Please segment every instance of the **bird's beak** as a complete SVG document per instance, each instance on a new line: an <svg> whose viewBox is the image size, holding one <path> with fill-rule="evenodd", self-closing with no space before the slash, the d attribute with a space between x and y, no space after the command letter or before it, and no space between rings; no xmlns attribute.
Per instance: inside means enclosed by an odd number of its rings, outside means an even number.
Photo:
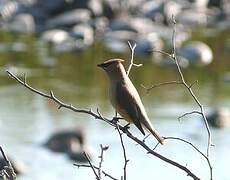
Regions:
<svg viewBox="0 0 230 180"><path fill-rule="evenodd" d="M103 63L99 64L97 64L97 66L105 70L105 67Z"/></svg>
<svg viewBox="0 0 230 180"><path fill-rule="evenodd" d="M98 67L102 68L104 66L101 64L97 64Z"/></svg>

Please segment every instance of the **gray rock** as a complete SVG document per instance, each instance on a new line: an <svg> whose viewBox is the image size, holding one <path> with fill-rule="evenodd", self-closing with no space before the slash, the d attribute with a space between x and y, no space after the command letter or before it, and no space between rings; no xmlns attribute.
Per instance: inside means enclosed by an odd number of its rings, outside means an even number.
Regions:
<svg viewBox="0 0 230 180"><path fill-rule="evenodd" d="M52 28L61 27L72 26L79 23L88 23L90 21L91 17L91 12L89 10L85 9L76 9L71 11L65 12L46 21L46 24L47 28Z"/></svg>
<svg viewBox="0 0 230 180"><path fill-rule="evenodd" d="M230 72L225 72L222 78L224 82L229 83L230 83Z"/></svg>
<svg viewBox="0 0 230 180"><path fill-rule="evenodd" d="M88 7L91 11L94 16L101 16L103 13L103 8L102 1L100 0L90 0L88 3Z"/></svg>
<svg viewBox="0 0 230 180"><path fill-rule="evenodd" d="M98 37L102 37L106 30L108 30L108 27L107 29L109 22L109 20L105 17L97 17L99 18L95 18L91 23L93 27L95 30L95 35Z"/></svg>
<svg viewBox="0 0 230 180"><path fill-rule="evenodd" d="M32 16L29 14L19 14L17 15L16 15L12 21L13 22L10 22L9 26L9 30L16 32L23 33L30 33L35 32L35 24L33 16Z"/></svg>
<svg viewBox="0 0 230 180"><path fill-rule="evenodd" d="M47 31L42 35L42 40L44 40L46 42L51 43L51 44L53 51L58 53L63 52L69 52L74 50L75 42L74 38L70 36L71 35L67 32L63 30L58 29L55 29Z"/></svg>
<svg viewBox="0 0 230 180"><path fill-rule="evenodd" d="M48 138L48 140L43 145L52 151L55 152L65 153L71 160L75 160L81 162L87 162L87 160L84 155L83 152L85 152L91 156L91 154L86 146L85 137L85 135L83 131L79 129L75 129L77 130L63 130L55 133Z"/></svg>
<svg viewBox="0 0 230 180"><path fill-rule="evenodd" d="M124 30L118 30L116 31L109 31L105 33L104 38L105 39L107 40L108 39L112 40L115 39L122 41L125 41L127 44L127 41L131 40L135 40L137 38L138 34L135 32Z"/></svg>
<svg viewBox="0 0 230 180"><path fill-rule="evenodd" d="M84 49L88 47L93 44L94 40L94 32L91 26L90 26L86 24L80 24L78 25L77 25L73 27L71 35L75 38L75 48L78 50Z"/></svg>
<svg viewBox="0 0 230 180"><path fill-rule="evenodd" d="M0 7L0 19L2 19L6 21L11 19L18 11L20 7L20 4L17 2L13 1L11 2L3 3Z"/></svg>
<svg viewBox="0 0 230 180"><path fill-rule="evenodd" d="M177 19L178 22L187 26L206 26L208 24L207 13L206 15L205 11L200 11L196 9L187 9L189 10L185 10L178 14Z"/></svg>
<svg viewBox="0 0 230 180"><path fill-rule="evenodd" d="M123 53L128 52L129 48L128 45L128 41L132 41L136 39L138 34L134 32L125 30L121 30L117 31L110 31L106 32L103 38L103 42L108 49L113 52L119 53Z"/></svg>
<svg viewBox="0 0 230 180"><path fill-rule="evenodd" d="M41 36L43 41L50 43L55 44L61 43L68 39L70 37L69 33L63 30L59 29L54 29L46 31L41 35L43 36Z"/></svg>
<svg viewBox="0 0 230 180"><path fill-rule="evenodd" d="M108 19L112 19L116 17L119 13L121 11L121 7L118 0L104 0L103 3L103 16L107 17Z"/></svg>
<svg viewBox="0 0 230 180"><path fill-rule="evenodd" d="M150 19L143 17L132 17L134 18L130 18L129 22L131 27L137 32L141 35L145 35L153 32L154 30L154 24Z"/></svg>
<svg viewBox="0 0 230 180"><path fill-rule="evenodd" d="M179 48L178 54L183 57L187 59L188 59L191 64L202 65L207 65L211 63L213 59L213 54L211 48L209 46L202 42L197 41L194 41L190 42L180 49Z"/></svg>
<svg viewBox="0 0 230 180"><path fill-rule="evenodd" d="M125 19L121 20L119 19L117 20L112 20L109 25L109 28L113 31L125 31L136 32L137 34L137 30L130 24L131 20L129 19L123 20Z"/></svg>
<svg viewBox="0 0 230 180"><path fill-rule="evenodd" d="M215 111L211 113L207 116L207 120L210 125L216 128L224 128L228 126L229 126L230 120L230 110L228 108L222 107L215 110Z"/></svg>
<svg viewBox="0 0 230 180"><path fill-rule="evenodd" d="M156 22L161 22L161 24L164 20L163 13L162 14L163 10L163 5L161 1L148 1L144 3L140 10L141 14L142 14L147 17Z"/></svg>
<svg viewBox="0 0 230 180"><path fill-rule="evenodd" d="M152 54L157 57L160 54L156 54L151 51L156 50L162 50L163 46L163 42L156 33L152 32L154 33L150 33L137 39L136 43L137 45L135 51L136 54L146 55L150 55Z"/></svg>

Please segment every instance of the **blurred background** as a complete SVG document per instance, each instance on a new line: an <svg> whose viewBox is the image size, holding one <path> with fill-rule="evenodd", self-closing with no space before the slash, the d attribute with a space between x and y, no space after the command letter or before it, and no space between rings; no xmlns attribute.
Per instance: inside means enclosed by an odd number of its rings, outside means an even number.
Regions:
<svg viewBox="0 0 230 180"><path fill-rule="evenodd" d="M178 122L178 117L184 113L199 109L188 92L179 85L169 85L156 88L147 93L141 85L149 86L163 82L179 80L178 73L174 63L169 59L161 54L151 51L156 50L172 51L171 39L173 30L171 20L173 14L177 22L176 42L179 61L188 84L198 81L193 87L195 92L205 108L211 128L213 139L211 158L214 167L214 179L229 180L230 176L228 170L230 143L229 130L230 112L230 1L224 0L78 0L0 0L0 144L3 148L18 170L18 180L75 179L95 179L91 169L78 168L72 165L76 162L85 162L82 151L88 152L93 162L97 165L99 160L100 144L110 146L105 154L103 168L110 174L119 179L122 174L123 162L121 145L117 132L103 122L98 121L88 115L75 113L65 109L58 110L54 103L29 91L7 76L5 70L9 70L20 78L26 72L28 84L44 92L53 91L55 95L65 102L84 109L92 108L95 112L98 107L103 115L109 118L114 117L114 111L107 98L107 80L105 74L95 65L111 58L121 58L126 60L125 64L127 68L130 57L130 51L127 42L137 43L134 59L136 63L142 63L143 67L137 68L133 67L130 77L141 95L148 114L156 129L164 136L175 136L191 141L205 153L207 142L207 133L202 120L198 115L187 116ZM178 180L190 179L186 174L154 157L149 156L141 147L132 142L124 136L129 161L127 173L128 179L170 179L174 177ZM206 161L196 152L185 144L171 140L162 147L158 147L157 151L185 165L202 179L209 179L209 171ZM140 138L144 138L135 127L131 125L131 131ZM154 147L156 142L148 138L150 146Z"/></svg>

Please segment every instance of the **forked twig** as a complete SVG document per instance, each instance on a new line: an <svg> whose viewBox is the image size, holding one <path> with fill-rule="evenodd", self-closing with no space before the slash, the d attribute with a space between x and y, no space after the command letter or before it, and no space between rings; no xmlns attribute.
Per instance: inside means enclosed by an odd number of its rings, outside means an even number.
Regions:
<svg viewBox="0 0 230 180"><path fill-rule="evenodd" d="M127 72L128 77L132 67L133 66L139 67L143 65L144 64L136 64L132 61L134 61L134 54L136 46L136 43L132 46L130 42L128 40L128 44L131 52L131 57L129 66Z"/></svg>
<svg viewBox="0 0 230 180"><path fill-rule="evenodd" d="M175 63L179 74L180 80L179 82L184 86L192 97L193 99L199 107L200 109L200 111L195 111L183 114L183 115L179 117L179 119L187 115L196 113L201 115L204 121L205 126L207 131L208 136L208 140L206 154L206 159L209 165L210 173L210 180L214 179L213 178L213 175L212 166L210 162L209 155L210 157L210 149L212 144L211 133L205 114L204 108L203 106L198 99L192 89L193 85L198 81L196 81L189 85L186 81L183 74L177 58L176 49L176 22L174 18L175 17L172 17L173 23L173 30L172 43L173 47L171 55L165 52L166 53L163 53L173 60ZM148 92L155 86L153 85L149 90L147 87ZM162 51L154 51L157 52L162 53Z"/></svg>

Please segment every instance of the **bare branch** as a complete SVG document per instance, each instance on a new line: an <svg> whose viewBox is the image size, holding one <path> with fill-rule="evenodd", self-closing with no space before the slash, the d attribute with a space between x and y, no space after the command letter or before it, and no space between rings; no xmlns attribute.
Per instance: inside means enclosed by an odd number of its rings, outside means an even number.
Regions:
<svg viewBox="0 0 230 180"><path fill-rule="evenodd" d="M124 180L128 179L127 178L127 164L129 161L127 158L126 151L123 140L121 131L120 130L117 124L116 123L117 128L116 128L118 132L120 139L121 144L123 152L124 162L123 172L123 176Z"/></svg>
<svg viewBox="0 0 230 180"><path fill-rule="evenodd" d="M87 114L95 118L103 121L116 128L118 128L117 127L113 120L109 120L109 119L103 117L103 118L99 115L90 110L80 109L78 109L72 106L73 105L68 105L64 103L57 98L53 95L49 95L39 91L33 88L26 83L25 83L13 74L11 72L7 71L8 74L15 79L18 83L22 85L31 91L44 97L50 99L56 103L60 106L60 105L64 108L71 110L75 112ZM182 165L178 163L177 162L167 158L160 154L154 151L150 148L141 140L140 140L131 134L127 129L125 131L123 127L124 126L118 125L119 129L123 131L129 138L143 147L147 152L147 153L151 154L156 157L178 168L187 173L187 175L192 177L194 180L198 180L200 179L185 166Z"/></svg>
<svg viewBox="0 0 230 180"><path fill-rule="evenodd" d="M168 81L170 82L165 82L156 84L149 87L147 87L142 84L141 85L142 88L143 86L144 90L145 88L148 94L153 88L155 88L166 85L177 84L182 84L183 86L183 82L177 81Z"/></svg>
<svg viewBox="0 0 230 180"><path fill-rule="evenodd" d="M190 145L190 146L194 147L192 148L194 149L205 158L208 164L210 169L212 169L212 167L211 163L209 159L209 157L208 157L201 151L193 144L192 143L181 138L175 137L164 137L165 140L169 139L178 140Z"/></svg>
<svg viewBox="0 0 230 180"><path fill-rule="evenodd" d="M206 159L209 165L210 173L210 180L214 179L213 178L212 166L209 159L210 151L211 146L212 146L211 133L205 114L204 108L203 106L198 99L192 89L192 86L198 81L196 81L189 85L188 84L185 79L180 66L177 58L176 47L176 21L173 15L172 19L173 25L172 45L173 46L171 55L165 52L159 51L155 51L166 55L172 59L175 63L179 74L180 79L181 79L178 84L182 84L187 90L192 97L193 99L199 107L200 109L200 111L195 111L189 112L184 114L177 119L179 119L187 115L196 113L201 115L204 121L205 126L208 134L208 139L206 155ZM153 85L152 87L148 88L147 87L147 92L148 92L156 86ZM164 82L163 84L165 84Z"/></svg>
<svg viewBox="0 0 230 180"><path fill-rule="evenodd" d="M97 174L95 169L91 162L89 157L88 156L86 152L83 152L84 155L89 163L89 167L90 166L92 170L95 175L96 179L99 180L101 179L98 174Z"/></svg>
<svg viewBox="0 0 230 180"><path fill-rule="evenodd" d="M178 60L176 56L176 26L176 22L173 16L173 21L174 25L173 28L173 52L174 56L173 56L176 63L177 68L182 82L183 82L184 86L186 87L190 94L193 98L195 102L196 102L200 109L200 111L202 115L205 125L208 134L208 138L207 153L207 157L209 157L211 145L211 132L206 118L203 106L198 99L194 93L191 87L192 86L189 86L185 80L184 76L181 70ZM212 171L211 174L212 176ZM211 178L212 180L212 177Z"/></svg>
<svg viewBox="0 0 230 180"><path fill-rule="evenodd" d="M189 112L185 113L177 118L179 119L179 120L184 117L188 115L195 114L203 115L202 114L202 113L198 111L191 111L193 112Z"/></svg>

